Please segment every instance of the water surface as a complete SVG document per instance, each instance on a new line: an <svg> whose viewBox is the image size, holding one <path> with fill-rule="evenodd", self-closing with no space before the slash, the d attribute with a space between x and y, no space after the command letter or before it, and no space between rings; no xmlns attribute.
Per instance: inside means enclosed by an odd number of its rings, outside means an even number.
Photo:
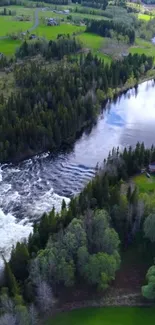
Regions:
<svg viewBox="0 0 155 325"><path fill-rule="evenodd" d="M137 90L133 89L121 96L114 102L108 103L103 111L98 118L96 125L92 128L91 132L86 132L78 139L70 152L66 153L61 153L55 156L48 153L43 154L24 161L15 166L11 165L1 165L0 180L0 250L5 256L9 256L12 245L18 240L27 237L32 229L32 222L40 217L44 211L50 211L54 205L56 210L60 210L62 200L64 197L68 203L71 196L79 193L84 186L95 174L95 168L97 163L101 164L108 154L112 147L118 147L123 148L124 146L135 145L137 141L144 142L146 146L151 146L155 141L155 95L154 81L149 81L140 85Z"/></svg>

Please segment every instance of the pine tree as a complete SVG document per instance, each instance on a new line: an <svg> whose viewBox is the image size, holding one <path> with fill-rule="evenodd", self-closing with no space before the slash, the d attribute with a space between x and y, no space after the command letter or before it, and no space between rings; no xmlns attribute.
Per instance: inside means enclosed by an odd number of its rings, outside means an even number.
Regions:
<svg viewBox="0 0 155 325"><path fill-rule="evenodd" d="M7 263L4 259L5 265L5 284L8 288L9 289L9 293L13 296L17 295L18 293L19 295L19 290L17 282L13 273L10 267L9 263Z"/></svg>
<svg viewBox="0 0 155 325"><path fill-rule="evenodd" d="M28 265L30 257L29 254L27 247L24 243L20 243L18 242L16 246L12 251L10 262L10 265L13 272L17 280L21 281L25 280L28 276Z"/></svg>

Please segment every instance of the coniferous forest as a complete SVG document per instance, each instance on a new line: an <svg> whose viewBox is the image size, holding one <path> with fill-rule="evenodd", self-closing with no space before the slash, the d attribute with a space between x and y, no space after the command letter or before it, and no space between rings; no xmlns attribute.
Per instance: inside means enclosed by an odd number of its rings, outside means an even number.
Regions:
<svg viewBox="0 0 155 325"><path fill-rule="evenodd" d="M112 20L111 21L107 21L101 20L103 21L92 20L94 21L89 22L87 27L86 32L89 32L98 34L104 37L110 37L111 39L113 31L115 31L119 36L119 34L123 36L128 38L128 40L129 44L133 44L135 40L135 32L134 28L133 28L124 22L124 24L121 22L116 22Z"/></svg>
<svg viewBox="0 0 155 325"><path fill-rule="evenodd" d="M14 85L10 95L5 97L2 92L0 99L0 162L24 158L45 150L51 150L58 149L63 145L70 144L76 139L77 133L81 131L85 126L94 122L100 109L100 104L108 98L112 98L115 89L123 87L131 77L138 82L139 78L152 68L153 62L152 57L140 56L136 54L132 56L131 54L120 62L112 62L109 66L89 52L85 57L81 54L80 58L65 58L64 55L79 50L80 46L74 39L60 37L57 42L49 42L45 48L40 41L34 45L28 45L25 41L17 53L18 57L30 56L37 53L41 55L42 61L31 59L20 64L14 64L13 73ZM6 63L2 58L2 64Z"/></svg>
<svg viewBox="0 0 155 325"><path fill-rule="evenodd" d="M132 188L129 183L124 192L121 187L128 183L130 175L137 173L146 165L155 159L155 148L146 149L143 144L137 143L136 149L126 148L121 153L118 149L113 149L106 161L103 162L103 167L96 172L96 176L84 189L79 196L72 198L68 207L63 200L61 213L57 214L54 209L48 214L43 215L40 222L34 225L34 232L29 238L27 243L18 243L12 251L10 262L5 262L5 274L1 296L1 308L5 308L5 312L0 320L6 319L13 316L18 320L19 314L22 323L27 316L27 324L35 324L37 314L35 307L39 308L40 315L46 315L53 307L55 297L60 298L62 290L72 287L76 288L79 282L85 287L89 287L105 292L114 279L121 266L121 256L134 246L134 255L149 259L149 264L153 263L155 238L154 233L153 208L149 197L140 195L136 187ZM147 276L148 284L142 287L142 292L145 298L155 299L153 278L154 266L149 269ZM33 315L33 323L30 322Z"/></svg>
<svg viewBox="0 0 155 325"><path fill-rule="evenodd" d="M139 193L137 186L133 186L131 178L155 160L155 147L145 148L144 144L137 143L135 148L126 148L121 152L118 148L113 150L100 168L96 168L96 175L87 185L80 194L72 198L68 206L63 200L60 213L56 213L54 207L50 213L44 213L40 221L34 224L33 232L25 243L19 243L13 248L9 262L4 259L4 275L1 282L0 303L0 324L19 325L34 325L39 323L37 315L44 318L61 298L61 294L70 288L77 289L79 284L84 288L99 291L105 294L107 289L112 285L119 270L125 253L132 247L136 258L148 259L148 267L153 265L155 236L154 207L154 195L150 198L148 193ZM25 41L18 50L14 59L0 58L0 65L11 77L11 85L9 92L5 83L0 98L0 162L5 162L18 160L46 150L58 150L63 146L73 143L77 136L86 126L95 122L98 114L107 99L111 100L114 96L128 89L131 79L136 86L139 81L153 65L153 58L145 55L130 54L121 60L106 64L90 52L85 55L81 53L81 44L74 39L68 36L59 35L58 40L46 42L42 40L30 43ZM148 299L155 299L154 266L148 269L146 281L142 287L142 295ZM120 25L116 25L117 32L128 36L131 43L134 37L132 31L123 30ZM98 24L90 23L91 32L99 33ZM99 23L102 28L101 35L105 33L104 23ZM109 32L113 27L109 21Z"/></svg>

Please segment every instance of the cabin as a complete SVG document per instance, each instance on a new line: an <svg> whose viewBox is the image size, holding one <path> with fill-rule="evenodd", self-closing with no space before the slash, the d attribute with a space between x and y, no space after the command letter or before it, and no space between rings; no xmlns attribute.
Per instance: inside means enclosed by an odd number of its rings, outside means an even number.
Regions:
<svg viewBox="0 0 155 325"><path fill-rule="evenodd" d="M38 37L34 34L31 34L29 37L30 41L32 39L36 39Z"/></svg>
<svg viewBox="0 0 155 325"><path fill-rule="evenodd" d="M58 25L57 21L53 18L46 18L47 22L47 25L50 26L57 26Z"/></svg>
<svg viewBox="0 0 155 325"><path fill-rule="evenodd" d="M64 14L69 14L70 12L70 10L68 9L64 10L63 11Z"/></svg>
<svg viewBox="0 0 155 325"><path fill-rule="evenodd" d="M150 163L148 167L149 171L149 173L155 174L155 162L151 163Z"/></svg>

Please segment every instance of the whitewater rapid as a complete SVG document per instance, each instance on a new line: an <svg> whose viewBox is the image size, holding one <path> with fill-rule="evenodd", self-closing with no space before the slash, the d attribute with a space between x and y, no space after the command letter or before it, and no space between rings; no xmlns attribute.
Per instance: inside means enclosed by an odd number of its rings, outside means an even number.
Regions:
<svg viewBox="0 0 155 325"><path fill-rule="evenodd" d="M56 211L60 211L63 198L68 205L71 197L79 193L83 188L95 175L97 163L101 164L108 154L111 149L118 146L122 148L130 145L134 146L139 141L144 142L146 146L151 146L155 141L155 109L154 80L139 85L138 90L132 89L125 94L121 96L115 101L107 104L106 111L104 110L99 116L96 124L91 130L87 130L76 142L74 146L67 151L54 155L48 152L24 161L16 165L8 164L4 164L0 166L0 253L9 259L12 246L18 241L24 240L28 237L32 230L33 222L40 219L42 214L51 210L54 206ZM0 269L2 266L2 260L0 257Z"/></svg>
<svg viewBox="0 0 155 325"><path fill-rule="evenodd" d="M3 266L2 254L7 260L9 260L12 247L19 241L23 241L26 240L33 229L33 222L40 219L41 215L45 212L49 212L54 207L57 212L60 211L62 204L62 200L65 200L67 205L68 205L71 196L81 191L82 187L91 179L95 172L93 168L89 169L84 166L78 166L70 161L65 154L60 154L57 156L52 156L48 153L46 153L24 161L17 165L7 164L1 165L0 170L0 270Z"/></svg>

